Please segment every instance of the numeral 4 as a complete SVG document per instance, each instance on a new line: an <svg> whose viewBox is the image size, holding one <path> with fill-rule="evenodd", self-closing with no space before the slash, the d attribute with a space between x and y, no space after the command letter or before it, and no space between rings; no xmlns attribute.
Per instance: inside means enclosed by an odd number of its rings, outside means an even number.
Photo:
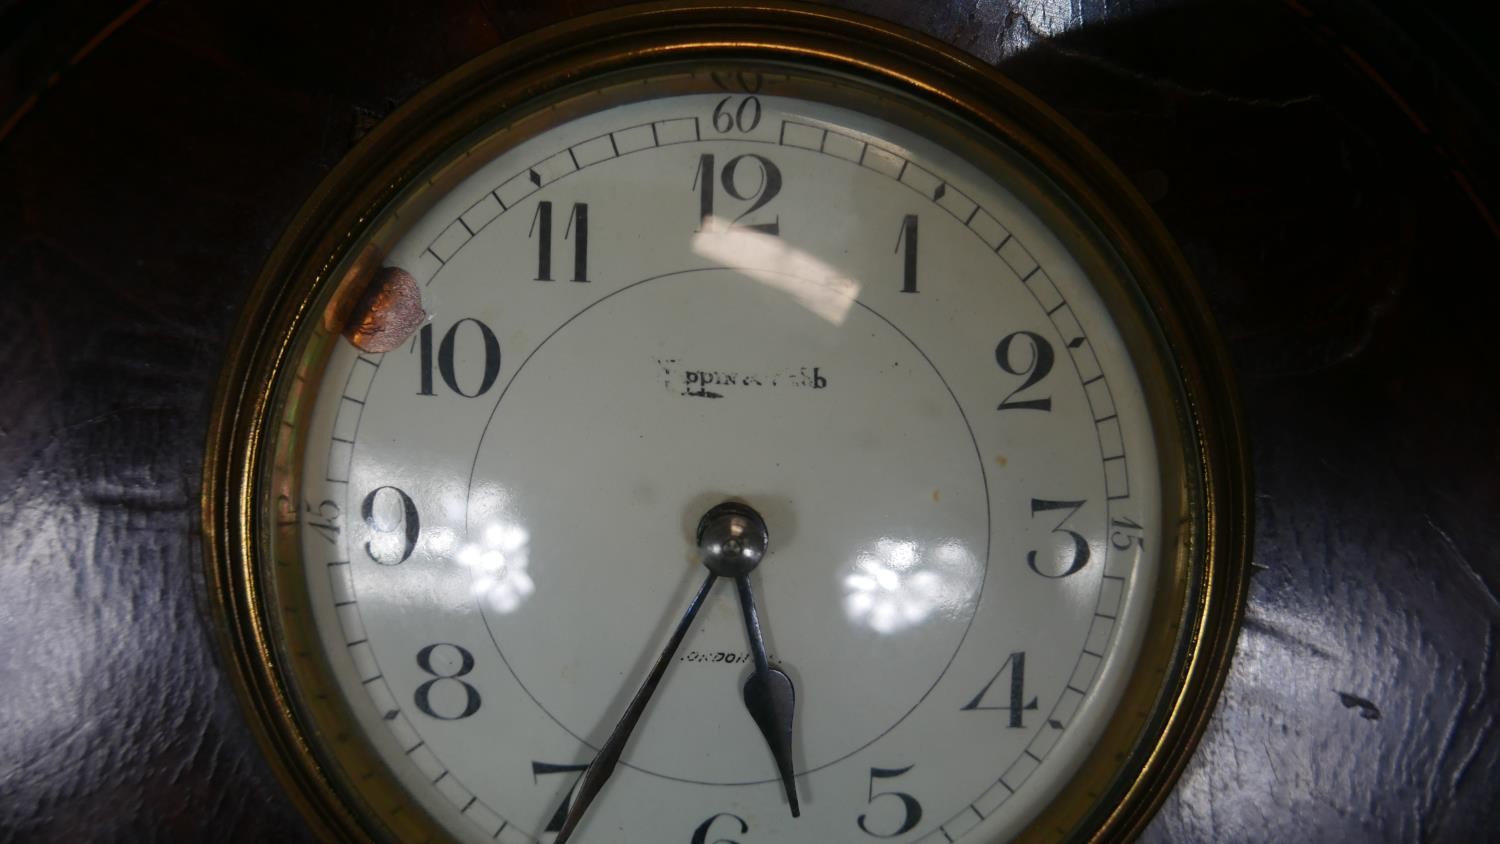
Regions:
<svg viewBox="0 0 1500 844"><path fill-rule="evenodd" d="M1025 652L1013 652L1008 656L999 669L992 677L967 704L961 707L961 711L1008 711L1010 715L1008 727L1013 728L1023 728L1022 712L1038 710L1038 700L1034 695L1029 702L1024 702ZM1008 703L991 705L984 702L991 689L1006 671L1010 672L1008 688ZM1000 692L1004 693L1006 687L1003 683Z"/></svg>

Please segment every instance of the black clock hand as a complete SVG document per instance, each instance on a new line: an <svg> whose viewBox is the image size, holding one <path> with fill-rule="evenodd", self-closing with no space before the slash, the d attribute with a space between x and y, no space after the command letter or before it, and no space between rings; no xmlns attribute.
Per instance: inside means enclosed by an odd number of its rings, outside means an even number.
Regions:
<svg viewBox="0 0 1500 844"><path fill-rule="evenodd" d="M742 575L736 578L747 633L756 668L745 684L743 694L745 705L764 736L776 763L788 799L791 815L795 818L801 814L793 776L791 745L795 700L795 690L789 677L779 669L769 666L748 575Z"/></svg>
<svg viewBox="0 0 1500 844"><path fill-rule="evenodd" d="M784 672L769 665L749 576L763 558L769 544L769 533L763 518L749 506L735 502L725 502L710 509L698 526L698 543L704 554L704 562L715 574L736 579L743 618L756 669L744 685L743 696L746 707L762 733L772 754L786 792L792 817L799 817L800 811L793 775L791 752L792 727L795 704L795 692L791 680Z"/></svg>
<svg viewBox="0 0 1500 844"><path fill-rule="evenodd" d="M614 770L626 743L645 710L675 652L684 638L719 575L710 571L680 621L663 651L628 705L624 714L579 781L569 810L554 844L565 844L581 820L584 814Z"/></svg>

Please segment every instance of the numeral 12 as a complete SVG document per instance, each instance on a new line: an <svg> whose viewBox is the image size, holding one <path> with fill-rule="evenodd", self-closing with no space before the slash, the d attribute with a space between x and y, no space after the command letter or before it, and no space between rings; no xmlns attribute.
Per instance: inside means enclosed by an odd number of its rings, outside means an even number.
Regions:
<svg viewBox="0 0 1500 844"><path fill-rule="evenodd" d="M736 200L752 203L747 210L735 217L726 228L743 228L769 235L779 235L779 214L769 222L754 223L742 222L745 218L768 204L782 189L782 176L778 167L768 159L756 154L742 154L730 159L719 174L718 182L726 194ZM700 231L709 231L714 216L715 194L715 156L710 153L700 155L692 187L699 192ZM752 193L746 194L739 189L736 179L740 166L749 160L759 171L759 181Z"/></svg>

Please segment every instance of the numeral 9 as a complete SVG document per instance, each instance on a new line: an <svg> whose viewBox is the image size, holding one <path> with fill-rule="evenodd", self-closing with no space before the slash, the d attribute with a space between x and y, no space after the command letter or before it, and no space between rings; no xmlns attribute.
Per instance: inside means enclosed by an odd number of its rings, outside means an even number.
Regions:
<svg viewBox="0 0 1500 844"><path fill-rule="evenodd" d="M416 505L408 494L394 486L382 486L373 490L364 498L361 508L362 518L373 535L365 546L366 552L373 561L382 565L397 565L406 561L414 551L420 528Z"/></svg>

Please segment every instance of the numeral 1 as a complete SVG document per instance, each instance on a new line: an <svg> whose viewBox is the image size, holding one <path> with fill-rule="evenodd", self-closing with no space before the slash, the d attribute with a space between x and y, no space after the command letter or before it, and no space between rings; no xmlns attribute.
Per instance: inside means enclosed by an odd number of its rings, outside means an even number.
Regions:
<svg viewBox="0 0 1500 844"><path fill-rule="evenodd" d="M907 293L917 293L918 227L918 216L913 214L904 215L902 226L896 245L896 251L905 246L903 276L903 285L900 292Z"/></svg>
<svg viewBox="0 0 1500 844"><path fill-rule="evenodd" d="M588 220L588 203L573 203L563 238L574 240L574 268L572 282L587 282ZM538 242L537 281L552 281L552 203L548 201L539 201L528 236L536 236Z"/></svg>

